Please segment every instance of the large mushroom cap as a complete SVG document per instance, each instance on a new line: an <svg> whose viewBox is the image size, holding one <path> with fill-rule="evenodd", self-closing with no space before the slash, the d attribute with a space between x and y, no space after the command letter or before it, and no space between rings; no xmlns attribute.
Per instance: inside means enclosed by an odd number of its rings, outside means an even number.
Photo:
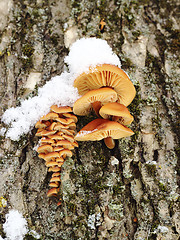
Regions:
<svg viewBox="0 0 180 240"><path fill-rule="evenodd" d="M74 87L78 88L79 95L83 95L87 92L94 89L98 89L102 87L108 86L115 90L117 92L118 96L118 102L126 106L128 106L132 101L135 96L136 92L132 82L130 80L126 73L121 69L113 65L108 64L105 64L101 65L95 67L97 68L90 69L88 73L85 72L83 73L75 79L74 83Z"/></svg>
<svg viewBox="0 0 180 240"><path fill-rule="evenodd" d="M128 109L122 104L115 102L113 103L109 103L101 107L99 113L103 118L108 119L110 116L115 116L115 118L113 117L113 119L116 119L119 123L126 125L132 124L131 123L134 119L134 118L130 113Z"/></svg>
<svg viewBox="0 0 180 240"><path fill-rule="evenodd" d="M92 141L101 140L108 137L112 137L114 139L119 139L121 138L130 136L134 134L134 133L132 130L125 126L117 122L104 119L96 119L94 120L81 129L75 137L75 140L80 141Z"/></svg>
<svg viewBox="0 0 180 240"><path fill-rule="evenodd" d="M114 102L117 100L117 92L112 89L108 87L103 87L105 88L95 89L90 91L86 93L74 103L73 110L74 114L83 116L88 114L90 111L92 107L92 103L97 102L105 103Z"/></svg>

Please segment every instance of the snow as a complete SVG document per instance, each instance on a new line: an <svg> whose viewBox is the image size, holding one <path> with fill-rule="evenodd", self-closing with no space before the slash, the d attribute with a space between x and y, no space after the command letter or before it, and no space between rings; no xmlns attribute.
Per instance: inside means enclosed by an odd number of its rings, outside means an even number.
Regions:
<svg viewBox="0 0 180 240"><path fill-rule="evenodd" d="M94 132L98 130L99 129L95 129L91 131L82 130L78 133L77 133L76 137L81 137L89 134Z"/></svg>
<svg viewBox="0 0 180 240"><path fill-rule="evenodd" d="M79 40L78 40L71 46L69 54L65 59L64 61L69 65L69 70L77 76L83 72L87 72L89 69L89 67L94 67L97 65L105 64L110 64L115 65L121 68L121 64L119 59L117 55L114 54L111 48L107 43L105 40L93 38L83 38Z"/></svg>
<svg viewBox="0 0 180 240"><path fill-rule="evenodd" d="M105 63L110 64L116 65L120 67L121 65L119 58L112 51L112 50L105 40L93 38L82 38L74 43L71 48L69 54L65 59L65 63L67 63L69 67L70 72L64 72L59 76L54 77L41 88L40 87L38 91L38 95L34 97L27 100L22 101L20 106L15 108L11 108L5 111L2 117L2 121L9 126L6 136L15 141L20 139L23 134L27 134L34 126L37 121L44 115L45 115L50 111L50 107L55 104L59 106L73 106L73 104L79 97L77 89L73 87L73 83L75 79L80 73L88 71L89 67L94 67ZM4 134L4 128L0 133L0 134Z"/></svg>
<svg viewBox="0 0 180 240"><path fill-rule="evenodd" d="M49 112L52 105L56 104L59 106L72 106L75 101L79 98L77 89L74 88L72 83L73 79L72 74L65 72L58 76L54 77L47 83L43 87L38 90L38 96L36 96L27 100L22 101L20 107L12 108L8 109L2 116L2 121L7 124L11 124L11 126L6 133L6 137L8 137L12 140L19 140L20 136L29 132L33 128L35 124L41 117Z"/></svg>
<svg viewBox="0 0 180 240"><path fill-rule="evenodd" d="M27 233L28 231L27 226L27 222L23 217L21 213L20 213L16 210L9 210L11 211L7 214L6 215L6 221L3 225L4 232L6 233L7 240L23 240L23 238Z"/></svg>

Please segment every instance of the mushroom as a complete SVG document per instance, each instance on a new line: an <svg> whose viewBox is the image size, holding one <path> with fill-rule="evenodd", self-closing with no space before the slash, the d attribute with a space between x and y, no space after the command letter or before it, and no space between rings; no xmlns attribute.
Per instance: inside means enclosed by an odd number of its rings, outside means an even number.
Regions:
<svg viewBox="0 0 180 240"><path fill-rule="evenodd" d="M62 114L72 112L72 111L71 107L67 106L62 106L58 107L57 105L53 105L52 104L51 109L53 112Z"/></svg>
<svg viewBox="0 0 180 240"><path fill-rule="evenodd" d="M45 144L51 144L52 145L55 141L53 139L47 138L42 138L40 143L42 144L40 145Z"/></svg>
<svg viewBox="0 0 180 240"><path fill-rule="evenodd" d="M73 119L73 120L76 124L78 120L77 118L74 114L68 113L63 113L63 116L69 118Z"/></svg>
<svg viewBox="0 0 180 240"><path fill-rule="evenodd" d="M56 120L54 119L58 118L59 115L57 113L51 112L46 115L40 118L40 121L47 120Z"/></svg>
<svg viewBox="0 0 180 240"><path fill-rule="evenodd" d="M35 124L35 128L43 129L46 128L49 124L50 126L50 122L46 121L46 122L39 121Z"/></svg>
<svg viewBox="0 0 180 240"><path fill-rule="evenodd" d="M90 68L88 72L83 73L75 79L74 83L74 87L76 87L77 88L80 95L83 95L90 91L90 90L97 89L104 87L110 87L114 90L115 90L118 96L118 98L117 102L118 102L126 106L128 106L132 101L135 96L136 92L132 82L124 71L116 66L108 64L102 64L104 65L99 65L94 68Z"/></svg>
<svg viewBox="0 0 180 240"><path fill-rule="evenodd" d="M36 136L42 136L40 137L44 136L48 136L53 135L57 132L56 131L48 130L43 130L41 131L36 133Z"/></svg>
<svg viewBox="0 0 180 240"><path fill-rule="evenodd" d="M39 158L45 159L45 164L48 168L48 172L53 172L52 177L48 186L52 187L47 194L48 197L55 196L57 197L60 185L60 174L61 168L67 156L71 158L72 154L71 150L78 146L74 139L74 135L76 126L77 118L74 114L71 113L72 109L69 107L58 107L57 105L53 105L50 112L44 116L36 123L35 127L38 129L36 135L42 137L41 142L40 140L40 145L37 149ZM58 202L58 206L59 204L62 202Z"/></svg>
<svg viewBox="0 0 180 240"><path fill-rule="evenodd" d="M88 114L91 110L93 108L96 114L99 116L99 110L102 104L108 103L111 102L115 102L117 99L117 93L112 89L108 87L103 87L105 88L96 89L89 91L86 93L74 103L73 108L73 110L74 114L83 116Z"/></svg>
<svg viewBox="0 0 180 240"><path fill-rule="evenodd" d="M104 119L108 119L108 118L112 117L112 120L117 121L122 124L127 125L131 124L131 123L134 119L134 118L130 113L128 109L122 104L115 102L113 103L109 103L101 107L99 113Z"/></svg>
<svg viewBox="0 0 180 240"><path fill-rule="evenodd" d="M52 196L56 196L58 192L58 188L53 188L49 190L48 189L47 195L48 197Z"/></svg>
<svg viewBox="0 0 180 240"><path fill-rule="evenodd" d="M80 141L95 141L104 139L111 137L114 139L117 139L130 136L134 134L134 132L130 129L127 127L117 122L104 119L95 119L80 130L75 137L75 140ZM105 140L105 145L107 142L107 144L110 149L113 148L113 140L112 143L109 141L107 141Z"/></svg>
<svg viewBox="0 0 180 240"><path fill-rule="evenodd" d="M42 145L38 147L37 151L38 153L42 153L53 152L53 147L50 145L48 144L44 144L46 145Z"/></svg>

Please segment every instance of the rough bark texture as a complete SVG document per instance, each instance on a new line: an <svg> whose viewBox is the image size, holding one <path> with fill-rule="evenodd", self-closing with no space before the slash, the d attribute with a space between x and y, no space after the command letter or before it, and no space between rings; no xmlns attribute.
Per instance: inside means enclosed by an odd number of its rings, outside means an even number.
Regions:
<svg viewBox="0 0 180 240"><path fill-rule="evenodd" d="M62 205L58 208L55 201L46 197L50 175L47 170L42 159L38 159L37 154L33 149L37 142L34 129L29 135L23 136L19 142L13 142L8 139L1 137L0 162L0 195L7 200L7 207L0 207L0 235L4 237L2 226L5 214L11 209L16 209L23 213L28 222L29 230L34 230L41 235L41 239L62 239L67 240L82 239L143 240L148 239L177 240L180 234L180 214L178 204L178 154L180 150L178 146L179 134L178 130L179 118L178 112L179 106L179 82L178 78L179 70L179 33L178 4L176 0L116 0L112 1L100 0L96 1L84 0L45 0L0 0L0 89L1 103L0 110L1 114L8 108L17 106L21 100L27 97L36 95L38 87L42 86L53 76L60 74L64 67L63 58L68 54L70 42L82 37L97 37L107 40L112 49L121 59L123 68L130 76L137 90L136 97L129 107L135 120L131 127L135 132L135 136L117 141L115 149L109 151L102 142L81 142L72 159L67 160L63 166L61 195L63 199ZM78 130L95 117L88 117L79 117ZM99 22L104 17L106 24L105 33L99 33ZM25 239L35 239L30 232Z"/></svg>

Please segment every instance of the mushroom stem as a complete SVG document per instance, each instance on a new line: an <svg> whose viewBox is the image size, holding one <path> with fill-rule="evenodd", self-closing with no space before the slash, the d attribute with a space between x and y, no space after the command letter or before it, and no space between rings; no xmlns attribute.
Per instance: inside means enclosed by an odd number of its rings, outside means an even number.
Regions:
<svg viewBox="0 0 180 240"><path fill-rule="evenodd" d="M93 108L93 109L98 117L100 117L99 112L99 111L101 107L101 102L99 101L98 101L91 103Z"/></svg>
<svg viewBox="0 0 180 240"><path fill-rule="evenodd" d="M104 142L106 146L110 149L113 149L115 146L115 142L113 138L111 137L106 137L108 138L104 138Z"/></svg>

